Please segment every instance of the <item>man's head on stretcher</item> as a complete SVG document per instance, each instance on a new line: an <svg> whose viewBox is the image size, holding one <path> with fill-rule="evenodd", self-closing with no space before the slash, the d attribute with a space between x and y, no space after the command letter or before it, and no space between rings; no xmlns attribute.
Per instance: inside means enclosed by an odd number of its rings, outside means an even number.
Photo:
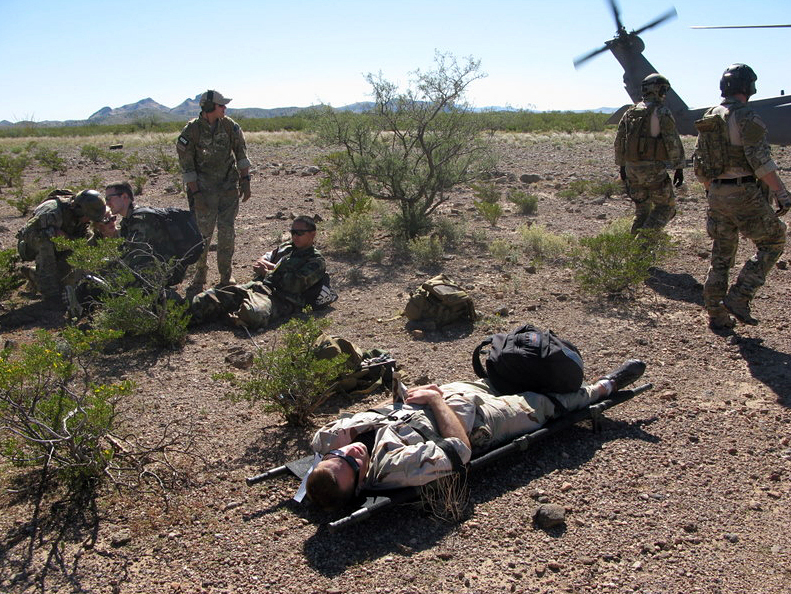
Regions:
<svg viewBox="0 0 791 594"><path fill-rule="evenodd" d="M363 443L355 442L327 453L311 474L308 489L310 500L324 509L333 509L341 507L350 500L358 493L367 472L370 460L368 449Z"/></svg>

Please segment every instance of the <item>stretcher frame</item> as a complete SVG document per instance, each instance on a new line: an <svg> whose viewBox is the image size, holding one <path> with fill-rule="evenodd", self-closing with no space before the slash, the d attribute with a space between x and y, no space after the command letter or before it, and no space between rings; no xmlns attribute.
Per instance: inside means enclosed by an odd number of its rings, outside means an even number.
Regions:
<svg viewBox="0 0 791 594"><path fill-rule="evenodd" d="M541 428L517 437L509 442L477 456L467 464L467 472L474 472L512 454L525 451L548 437L582 421L591 419L594 432L599 432L604 416L604 411L629 400L641 393L653 388L653 384L647 383L637 387L616 392L584 408L568 412L561 417L549 421ZM363 491L355 502L359 507L344 517L327 524L331 533L344 527L361 522L377 512L396 504L415 502L420 499L420 488L411 486L392 490L371 490ZM246 484L250 486L273 478L290 474L302 480L313 464L314 457L312 454L246 479Z"/></svg>

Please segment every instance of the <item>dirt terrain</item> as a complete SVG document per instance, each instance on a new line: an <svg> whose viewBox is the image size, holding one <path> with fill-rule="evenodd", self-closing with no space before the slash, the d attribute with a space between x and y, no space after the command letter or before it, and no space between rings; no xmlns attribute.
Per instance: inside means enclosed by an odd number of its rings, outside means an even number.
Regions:
<svg viewBox="0 0 791 594"><path fill-rule="evenodd" d="M227 385L210 380L213 373L232 370L224 358L234 347L255 348L246 333L216 324L193 330L183 349L163 352L131 341L128 350L105 354L106 381L131 378L138 388L125 404L125 430L150 436L175 419L199 433L197 448L206 462L191 469L189 484L171 493L167 509L158 495L106 492L79 513L54 492L41 501L10 491L19 470L5 469L0 481L0 590L5 592L222 593L240 592L395 593L443 592L786 593L791 589L791 534L787 533L791 493L791 336L788 317L791 277L787 252L754 305L759 327L738 326L733 336L718 336L708 331L700 294L709 255L703 192L689 168L679 195L679 214L667 228L677 246L671 258L657 269L632 301L583 295L564 264L499 263L471 236L475 230L516 243L517 228L531 219L557 233L592 236L609 222L632 213L627 196L563 198L558 195L574 179L615 179L611 132L598 134L502 135L497 138L502 186L540 195L538 214L529 218L508 209L494 228L475 213L469 188L455 190L444 213L466 225L467 237L445 255L441 269L468 289L483 320L414 334L398 316L410 291L435 272L391 257L386 232L378 230L377 243L386 253L381 262L346 258L323 248L340 299L324 314L332 320L331 331L362 346L389 349L410 383L473 378L469 353L486 335L529 322L553 330L582 348L589 381L635 356L647 362L646 378L655 388L610 411L600 434L583 424L553 438L526 455L509 458L471 478L471 508L467 517L454 525L438 521L411 507L393 507L356 526L331 534L323 524L335 518L290 501L298 481L280 478L248 489L244 478L306 454L312 430L289 428L274 414L223 399ZM328 220L327 208L313 194L320 177L302 174L321 152L304 137L285 134L248 135L253 170L253 199L241 207L237 223L236 278L249 277L252 261L275 244L293 215L318 213ZM36 328L60 326L63 315L24 301L12 312L0 312L3 340L28 341ZM61 145L68 171L53 178L60 187L97 174L105 183L119 175L106 164L81 159L78 141ZM166 192L173 176L153 173L139 202L151 205L184 205L185 197ZM545 531L532 526L532 514L539 503L557 503L566 508L566 524ZM328 401L315 421L321 423L344 411L364 410L383 396ZM8 248L24 220L5 204L0 204L0 244ZM782 176L791 183L791 149L774 148ZM270 347L280 336L277 329L252 336L257 346ZM32 170L28 177L47 183L51 174ZM744 243L738 254L739 264L753 253ZM528 185L518 181L523 173L541 178ZM219 280L211 254L210 283ZM155 146L139 141L141 153Z"/></svg>

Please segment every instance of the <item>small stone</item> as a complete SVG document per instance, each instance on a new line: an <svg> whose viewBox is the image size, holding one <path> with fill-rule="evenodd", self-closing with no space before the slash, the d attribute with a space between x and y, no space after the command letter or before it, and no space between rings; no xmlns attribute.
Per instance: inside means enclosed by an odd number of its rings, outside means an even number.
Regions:
<svg viewBox="0 0 791 594"><path fill-rule="evenodd" d="M560 490L562 492L567 492L573 488L572 484L567 482L566 482L561 485Z"/></svg>
<svg viewBox="0 0 791 594"><path fill-rule="evenodd" d="M723 538L729 542L734 543L738 543L739 539L738 535L730 533L728 533L723 536Z"/></svg>
<svg viewBox="0 0 791 594"><path fill-rule="evenodd" d="M547 503L539 506L534 513L533 518L534 523L541 529L547 529L556 526L561 525L565 523L565 516L566 510L562 505Z"/></svg>
<svg viewBox="0 0 791 594"><path fill-rule="evenodd" d="M110 543L112 547L120 547L129 544L132 540L132 535L130 529L121 529L112 535Z"/></svg>
<svg viewBox="0 0 791 594"><path fill-rule="evenodd" d="M253 353L242 348L237 347L225 357L225 361L232 366L241 369L249 369L253 364L254 357Z"/></svg>
<svg viewBox="0 0 791 594"><path fill-rule="evenodd" d="M416 329L411 331L411 336L415 339L419 340L424 338L425 334L424 330Z"/></svg>
<svg viewBox="0 0 791 594"><path fill-rule="evenodd" d="M677 400L678 397L677 392L673 391L665 391L659 395L659 399L665 401L673 401Z"/></svg>
<svg viewBox="0 0 791 594"><path fill-rule="evenodd" d="M511 310L507 307L501 307L494 312L494 314L501 317L505 317L509 315Z"/></svg>
<svg viewBox="0 0 791 594"><path fill-rule="evenodd" d="M534 265L527 265L529 266L525 266L524 270L529 274L536 274L537 270L536 266Z"/></svg>
<svg viewBox="0 0 791 594"><path fill-rule="evenodd" d="M683 530L688 533L692 533L697 532L698 528L696 524L689 522L691 523L688 523L683 526Z"/></svg>
<svg viewBox="0 0 791 594"><path fill-rule="evenodd" d="M233 501L229 502L224 506L223 511L229 511L242 505L242 502L236 501Z"/></svg>

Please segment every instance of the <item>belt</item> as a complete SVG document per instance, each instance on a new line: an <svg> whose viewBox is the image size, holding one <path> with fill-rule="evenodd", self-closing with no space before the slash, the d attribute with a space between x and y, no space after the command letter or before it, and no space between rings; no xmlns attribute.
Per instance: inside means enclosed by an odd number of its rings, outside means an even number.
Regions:
<svg viewBox="0 0 791 594"><path fill-rule="evenodd" d="M732 178L720 178L712 180L712 183L724 185L740 185L748 183L755 183L757 179L753 176L742 176L744 177Z"/></svg>

